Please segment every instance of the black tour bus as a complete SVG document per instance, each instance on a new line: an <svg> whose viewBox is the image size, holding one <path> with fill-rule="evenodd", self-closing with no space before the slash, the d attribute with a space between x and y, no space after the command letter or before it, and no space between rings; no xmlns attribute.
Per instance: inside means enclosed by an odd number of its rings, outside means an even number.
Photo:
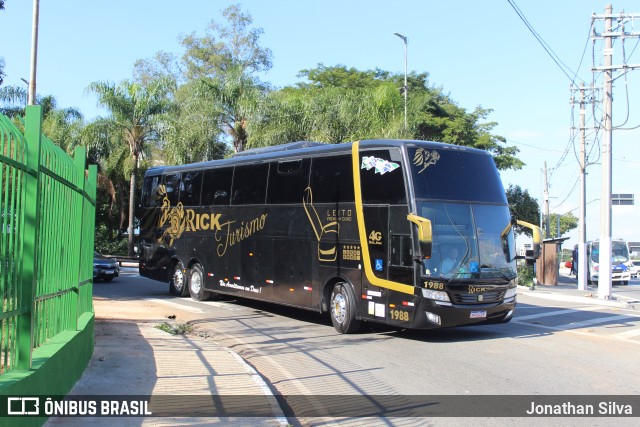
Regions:
<svg viewBox="0 0 640 427"><path fill-rule="evenodd" d="M218 293L329 313L336 330L344 334L356 330L362 320L406 328L422 329L510 321L516 305L516 252L512 220L501 180L492 157L485 151L461 146L421 141L373 140L339 144L301 142L243 151L228 159L178 166L152 168L145 173L141 201L144 211L141 223L140 275L168 283L171 294L205 300ZM540 235L538 227L519 221L534 230L534 247L539 251Z"/></svg>

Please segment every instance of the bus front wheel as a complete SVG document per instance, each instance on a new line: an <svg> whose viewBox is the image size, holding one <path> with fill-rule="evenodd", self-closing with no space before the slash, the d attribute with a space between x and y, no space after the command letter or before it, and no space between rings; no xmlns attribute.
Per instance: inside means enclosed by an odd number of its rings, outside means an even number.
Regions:
<svg viewBox="0 0 640 427"><path fill-rule="evenodd" d="M332 291L330 303L330 315L334 328L340 333L346 334L354 332L358 330L360 326L360 322L355 319L356 308L355 307L355 299L351 290L347 284L343 283L337 283L334 287Z"/></svg>
<svg viewBox="0 0 640 427"><path fill-rule="evenodd" d="M211 292L204 290L204 276L202 267L198 264L195 264L190 268L189 287L188 287L191 298L197 301L203 301L209 299L211 295Z"/></svg>
<svg viewBox="0 0 640 427"><path fill-rule="evenodd" d="M173 273L170 279L169 286L169 290L170 294L181 297L187 296L189 294L189 290L186 282L187 282L182 263L178 262L174 267Z"/></svg>

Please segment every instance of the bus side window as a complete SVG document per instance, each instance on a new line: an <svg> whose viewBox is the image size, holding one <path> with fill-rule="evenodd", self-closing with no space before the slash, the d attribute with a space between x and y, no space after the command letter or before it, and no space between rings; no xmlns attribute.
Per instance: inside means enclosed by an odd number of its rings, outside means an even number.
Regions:
<svg viewBox="0 0 640 427"><path fill-rule="evenodd" d="M403 174L401 163L401 154L395 150L373 150L362 152L360 164L368 164L360 171L361 177L361 184L363 204L407 204Z"/></svg>
<svg viewBox="0 0 640 427"><path fill-rule="evenodd" d="M202 171L191 171L182 173L182 177L180 189L180 200L184 206L196 206L200 205L200 195L203 173Z"/></svg>
<svg viewBox="0 0 640 427"><path fill-rule="evenodd" d="M231 203L234 205L259 204L264 204L266 196L266 187L269 170L269 164L261 164L257 165L245 165L236 167L233 180L232 191L232 196Z"/></svg>
<svg viewBox="0 0 640 427"><path fill-rule="evenodd" d="M300 203L303 197L305 188L308 186L310 163L310 159L301 159L299 160L272 162L270 166L269 180L267 194L267 204L289 204Z"/></svg>
<svg viewBox="0 0 640 427"><path fill-rule="evenodd" d="M167 197L169 201L172 206L176 206L178 202L179 198L179 190L180 173L176 174L166 175L163 176L163 184L165 185Z"/></svg>
<svg viewBox="0 0 640 427"><path fill-rule="evenodd" d="M157 195L156 194L157 187L161 177L157 175L155 176L148 176L144 178L142 195L141 204L142 207L153 207L159 204Z"/></svg>
<svg viewBox="0 0 640 427"><path fill-rule="evenodd" d="M332 156L330 157L322 157L313 159L309 186L311 187L313 194L313 203L319 203L354 202L354 197L352 171L352 161L350 156Z"/></svg>
<svg viewBox="0 0 640 427"><path fill-rule="evenodd" d="M203 174L201 204L202 206L217 205L229 205L230 201L231 188L231 184L233 176L233 167L228 168L224 168L205 170Z"/></svg>

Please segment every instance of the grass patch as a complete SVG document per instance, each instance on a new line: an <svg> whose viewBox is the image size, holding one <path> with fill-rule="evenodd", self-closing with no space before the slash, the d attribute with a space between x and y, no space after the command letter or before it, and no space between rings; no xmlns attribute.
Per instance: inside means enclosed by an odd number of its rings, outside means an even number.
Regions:
<svg viewBox="0 0 640 427"><path fill-rule="evenodd" d="M193 331L193 326L186 324L171 324L167 322L162 322L164 323L156 325L156 328L173 335L183 335L189 333Z"/></svg>

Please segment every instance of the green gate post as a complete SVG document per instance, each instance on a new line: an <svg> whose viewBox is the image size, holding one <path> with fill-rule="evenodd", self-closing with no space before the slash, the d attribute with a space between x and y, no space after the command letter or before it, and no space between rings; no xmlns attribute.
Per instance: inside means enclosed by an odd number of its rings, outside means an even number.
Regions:
<svg viewBox="0 0 640 427"><path fill-rule="evenodd" d="M75 239L74 245L75 253L75 257L73 265L74 271L77 271L76 282L76 289L74 301L71 308L72 312L71 315L75 322L75 330L78 330L78 307L81 302L81 290L83 275L82 269L83 265L83 232L85 193L85 165L86 151L85 147L77 146L74 152L74 163L77 169L79 188L78 194L73 196L80 202L76 205L75 217L80 219L76 222Z"/></svg>
<svg viewBox="0 0 640 427"><path fill-rule="evenodd" d="M24 194L24 221L25 229L33 229L34 233L24 233L21 266L22 274L21 289L21 305L27 310L18 317L17 353L17 369L26 370L31 369L33 342L33 329L35 305L34 301L36 284L36 245L38 241L39 189L38 183L40 166L42 115L42 107L38 105L26 106L25 130L26 148L26 165L35 172L35 176L25 173Z"/></svg>

